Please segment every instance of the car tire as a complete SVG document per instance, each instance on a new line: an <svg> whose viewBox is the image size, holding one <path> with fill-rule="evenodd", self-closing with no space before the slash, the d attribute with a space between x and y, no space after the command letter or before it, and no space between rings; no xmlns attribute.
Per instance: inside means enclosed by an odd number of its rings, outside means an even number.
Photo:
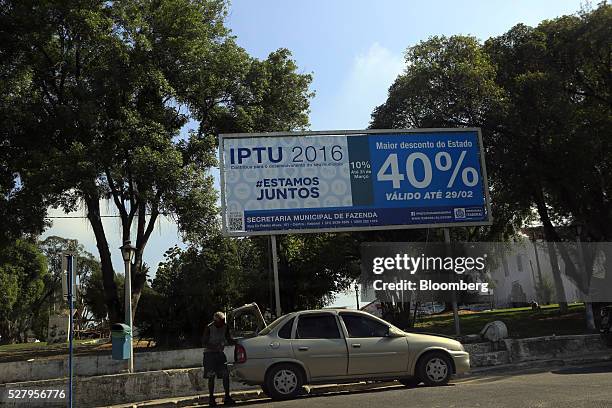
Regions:
<svg viewBox="0 0 612 408"><path fill-rule="evenodd" d="M448 355L442 352L432 352L420 357L417 368L417 375L420 380L424 382L425 385L430 386L446 385L449 381L452 374L452 364Z"/></svg>
<svg viewBox="0 0 612 408"><path fill-rule="evenodd" d="M411 388L417 387L422 381L420 379L416 378L400 378L398 381L405 386Z"/></svg>
<svg viewBox="0 0 612 408"><path fill-rule="evenodd" d="M262 387L268 396L274 400L281 400L295 398L301 392L304 381L302 371L299 366L292 364L279 364L272 367L266 374L265 383Z"/></svg>

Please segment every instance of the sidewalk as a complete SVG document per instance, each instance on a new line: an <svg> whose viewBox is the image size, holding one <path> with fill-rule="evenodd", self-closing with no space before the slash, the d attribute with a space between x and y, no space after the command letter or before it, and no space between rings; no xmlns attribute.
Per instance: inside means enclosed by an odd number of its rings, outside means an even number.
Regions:
<svg viewBox="0 0 612 408"><path fill-rule="evenodd" d="M593 353L566 358L561 358L545 360L538 360L475 368L470 373L455 377L451 382L458 383L483 375L519 372L532 369L543 369L564 366L573 366L606 362L612 361L612 351L606 352ZM306 393L310 395L317 395L368 390L399 388L405 387L396 381L386 382L364 382L340 384L305 386ZM126 404L115 405L110 408L160 408L183 407L208 404L208 394L187 397L171 398ZM237 401L245 401L254 402L258 400L268 399L258 386L251 389L232 392L232 397ZM218 402L222 401L223 393L214 394Z"/></svg>

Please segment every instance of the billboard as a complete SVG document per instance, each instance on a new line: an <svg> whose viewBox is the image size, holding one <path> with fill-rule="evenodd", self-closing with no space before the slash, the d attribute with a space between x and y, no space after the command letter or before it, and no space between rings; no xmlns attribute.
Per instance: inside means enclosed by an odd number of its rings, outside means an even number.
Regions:
<svg viewBox="0 0 612 408"><path fill-rule="evenodd" d="M241 134L223 134L219 136L222 221L224 234L232 236L318 232L333 232L375 229L391 229L486 225L492 222L481 134L478 128L452 129L377 130Z"/></svg>

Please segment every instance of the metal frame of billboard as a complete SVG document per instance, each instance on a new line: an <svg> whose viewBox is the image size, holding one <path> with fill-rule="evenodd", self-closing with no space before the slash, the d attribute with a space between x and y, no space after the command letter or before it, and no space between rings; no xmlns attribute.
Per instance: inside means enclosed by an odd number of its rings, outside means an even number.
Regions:
<svg viewBox="0 0 612 408"><path fill-rule="evenodd" d="M488 179L481 132L480 128L469 128L430 128L408 129L384 129L350 130L312 131L293 132L235 133L219 134L219 158L221 197L222 231L223 235L233 237L256 236L331 232L352 232L357 231L440 228L475 226L484 226L492 224L492 218ZM487 220L479 221L446 223L390 225L378 226L352 227L305 229L257 231L229 232L227 228L225 194L224 157L223 158L224 139L254 138L259 137L316 136L354 136L374 134L433 133L436 132L477 132L480 154L480 162L487 214Z"/></svg>

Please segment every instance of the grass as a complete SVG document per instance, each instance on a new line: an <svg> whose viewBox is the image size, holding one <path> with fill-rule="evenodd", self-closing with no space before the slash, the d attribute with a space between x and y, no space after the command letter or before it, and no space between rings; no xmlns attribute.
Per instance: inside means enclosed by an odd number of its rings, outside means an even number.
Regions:
<svg viewBox="0 0 612 408"><path fill-rule="evenodd" d="M477 334L489 322L500 320L504 322L508 328L509 337L515 338L534 337L553 335L582 334L586 332L583 304L571 304L567 313L561 313L557 305L551 305L543 306L540 311L533 311L530 307L503 309L479 312L460 311L461 334ZM425 316L417 322L413 331L418 332L426 332L450 335L454 335L454 325L452 312L437 315Z"/></svg>
<svg viewBox="0 0 612 408"><path fill-rule="evenodd" d="M45 342L38 342L34 343L21 343L0 345L0 353L7 352L13 352L31 350L35 351L44 349L48 350L51 349L55 349L66 348L66 343L60 344L53 344L49 345ZM85 344L92 340L74 340L75 347Z"/></svg>
<svg viewBox="0 0 612 408"><path fill-rule="evenodd" d="M48 344L44 342L30 343L8 344L0 346L0 362L21 361L31 359L44 359L63 358L68 352L68 343L52 344ZM74 351L75 355L110 354L112 346L109 341L102 343L97 343L90 338L85 340L74 340ZM133 343L135 352L155 350L149 346L149 342L145 340Z"/></svg>

